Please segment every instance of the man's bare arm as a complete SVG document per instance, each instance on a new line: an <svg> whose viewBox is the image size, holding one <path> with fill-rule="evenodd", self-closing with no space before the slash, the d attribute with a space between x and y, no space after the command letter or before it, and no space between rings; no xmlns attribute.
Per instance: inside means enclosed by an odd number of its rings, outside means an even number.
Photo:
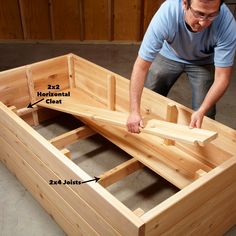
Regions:
<svg viewBox="0 0 236 236"><path fill-rule="evenodd" d="M229 84L232 72L232 67L224 67L226 68L220 67L216 67L215 72L215 77L214 82L208 92L202 104L199 109L195 112L193 114L191 118L190 127L193 128L195 127L200 128L201 126L204 115L223 95L227 88Z"/></svg>
<svg viewBox="0 0 236 236"><path fill-rule="evenodd" d="M135 133L139 133L139 128L144 126L143 125L142 118L141 119L140 110L141 98L145 80L148 71L151 64L151 62L143 60L142 58L138 56L135 62L132 73L131 77L130 86L130 115L127 121L127 127L129 131Z"/></svg>

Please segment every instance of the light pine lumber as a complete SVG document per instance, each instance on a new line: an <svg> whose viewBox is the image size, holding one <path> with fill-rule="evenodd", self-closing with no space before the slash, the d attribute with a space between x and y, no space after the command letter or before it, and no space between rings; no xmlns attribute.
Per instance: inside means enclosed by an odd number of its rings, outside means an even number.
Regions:
<svg viewBox="0 0 236 236"><path fill-rule="evenodd" d="M136 216L140 217L145 213L144 210L140 209L142 208L137 208L137 209L133 211L135 215L138 215Z"/></svg>
<svg viewBox="0 0 236 236"><path fill-rule="evenodd" d="M75 81L74 66L74 58L72 54L70 54L67 56L68 60L68 73L70 88L75 88Z"/></svg>
<svg viewBox="0 0 236 236"><path fill-rule="evenodd" d="M84 221L89 223L100 235L113 235L113 236L118 234L100 215L85 202L83 198L82 198L71 189L70 185L49 185L49 180L58 180L65 181L59 177L56 173L59 170L52 169L45 165L45 163L40 160L38 156L33 153L22 143L9 131L5 128L0 125L2 132L1 136L15 149L22 158L20 160L14 159L15 163L21 162L25 163L24 166L27 164L36 172L38 173L40 177L46 181L47 186L49 186L58 193L70 207L73 210L71 214L69 209L65 214L70 222L77 226L77 220L79 223L82 219L82 223L81 227L83 228ZM50 195L50 189L46 192ZM18 171L22 169L23 168L18 168ZM59 200L58 204L61 205ZM11 157L15 159L15 156ZM72 178L76 181L77 179Z"/></svg>
<svg viewBox="0 0 236 236"><path fill-rule="evenodd" d="M189 214L193 213L200 207L212 199L218 199L217 197L220 192L224 192L229 186L233 186L234 191L236 186L231 184L235 182L236 174L236 158L234 157L232 158L210 172L206 174L203 178L200 178L193 183L166 200L143 215L141 218L146 224L145 232L151 236L160 235L176 225L179 221L184 219L185 217L188 218ZM229 200L225 194L223 193L225 200ZM232 206L233 208L235 205L235 198ZM208 212L209 211L205 211L204 218ZM212 214L211 210L208 214ZM221 218L222 222L225 219Z"/></svg>
<svg viewBox="0 0 236 236"><path fill-rule="evenodd" d="M99 125L94 122L81 118L79 119L86 123L96 131L125 151L149 168L155 172L180 189L181 189L192 183L192 179L185 175L181 169L171 162L167 160L159 153L154 151L150 148L142 144L144 142L129 136L125 136L122 130L116 128L103 126L103 130ZM116 134L114 137L114 133Z"/></svg>
<svg viewBox="0 0 236 236"><path fill-rule="evenodd" d="M31 66L26 66L26 74L28 85L29 92L30 98L31 105L32 104L36 102L36 96L34 86L34 82L32 76L32 70ZM34 124L36 127L39 123L38 115L37 111L33 111L32 114L33 116Z"/></svg>
<svg viewBox="0 0 236 236"><path fill-rule="evenodd" d="M115 107L116 91L116 80L114 76L112 75L108 75L107 80L107 106L109 110L113 110L113 112L116 108Z"/></svg>
<svg viewBox="0 0 236 236"><path fill-rule="evenodd" d="M107 187L127 176L142 168L143 166L143 164L138 161L134 158L133 158L129 160L106 172L99 176L100 180L98 181L103 187Z"/></svg>
<svg viewBox="0 0 236 236"><path fill-rule="evenodd" d="M1 120L11 131L15 133L18 137L26 146L30 145L30 149L49 167L53 169L57 168L57 173L60 179L71 179L85 180L89 179L89 176L71 161L63 157L59 150L51 145L35 131L1 103L0 104L0 114ZM70 187L77 193L94 209L113 227L122 234L129 231L131 235L136 235L140 232L143 232L143 222L139 219L128 209L121 203L103 188L101 186L93 184L83 184L80 189L75 186ZM125 229L119 227L119 224L126 225ZM28 144L28 140L32 141ZM96 199L96 204L93 200Z"/></svg>
<svg viewBox="0 0 236 236"><path fill-rule="evenodd" d="M158 120L150 120L145 128L145 132L148 133L152 134L156 132L162 137L166 137L171 139L175 139L176 141L189 143L196 144L203 146L215 139L216 139L217 135L217 133L213 131L196 128L192 128L191 130L188 126L184 125L176 124L164 121Z"/></svg>
<svg viewBox="0 0 236 236"><path fill-rule="evenodd" d="M169 122L177 123L178 117L178 112L177 108L175 104L171 104L171 103L167 105L167 111L166 118L165 120ZM167 145L174 145L175 143L174 141L169 139L165 139L164 142Z"/></svg>
<svg viewBox="0 0 236 236"><path fill-rule="evenodd" d="M39 175L21 158L19 154L14 151L0 136L0 143L1 147L4 152L2 158L4 163L17 177L21 182L28 190L38 201L60 226L70 235L76 236L77 235L82 236L88 233L94 236L98 234L91 229L89 225L80 218L76 216L71 208L64 200L64 199L53 190L51 188L49 184L42 179L40 175ZM75 223L70 223L72 219ZM77 221L74 220L77 219Z"/></svg>
<svg viewBox="0 0 236 236"><path fill-rule="evenodd" d="M212 155L212 150L217 153L217 149L221 151L222 156L226 156L222 153L227 150L227 152L232 154L231 156L235 154L236 136L236 131L216 121L212 121L210 118L204 117L202 128L205 129L209 129L218 133L220 137L211 142L215 145L207 146L207 150L199 150L192 146L195 150L193 152L198 155L205 155L201 160L206 160L210 159L213 163L215 158L219 155ZM144 88L142 96L141 106L141 110L145 115L147 110L156 119L166 119L166 108L169 103L173 103L176 104L178 111L178 123L180 124L189 125L191 115L192 111L188 108L182 105L145 88ZM85 86L87 82L103 84L105 88L105 79L108 74L111 74L111 72L101 67L78 56L74 55L75 61L76 87L81 89L80 85ZM113 73L116 77L116 85L117 89L116 100L116 104L117 110L129 111L128 102L129 81L123 77ZM98 96L101 103L106 104L104 98L99 97L96 93L91 93L91 97L95 98L95 100ZM80 79L82 74L85 78L89 78L89 82L85 79L83 83ZM87 88L86 92L90 92Z"/></svg>
<svg viewBox="0 0 236 236"><path fill-rule="evenodd" d="M10 106L9 109L13 111L13 112L17 114L17 108L14 106Z"/></svg>
<svg viewBox="0 0 236 236"><path fill-rule="evenodd" d="M95 132L87 126L84 126L80 127L71 131L65 133L49 140L49 142L59 149L61 149L68 145L72 144L80 140L81 139L85 139L95 134Z"/></svg>
<svg viewBox="0 0 236 236"><path fill-rule="evenodd" d="M103 124L99 125L89 119L81 119L86 123L109 140L127 152L148 167L176 186L181 189L192 182L195 177L195 173L199 168L209 171L209 167L202 165L202 163L183 152L177 149L173 146L171 146L167 149L163 144L163 140L156 136L145 134L141 135L133 135L127 132L123 129L118 128L104 125ZM101 104L95 101L88 96L82 91L80 89L78 98L83 98L83 103L88 104L92 104L97 107L101 107ZM148 143L144 140L148 139Z"/></svg>
<svg viewBox="0 0 236 236"><path fill-rule="evenodd" d="M224 223L224 222L234 218L234 222L236 223L236 219L234 215L236 210L235 205L235 199L231 197L236 195L236 183L233 183L204 203L192 212L186 217L176 224L168 229L165 233L165 235L174 235L179 236L187 234L190 235L217 235L221 236L229 229ZM214 229L217 228L217 231Z"/></svg>
<svg viewBox="0 0 236 236"><path fill-rule="evenodd" d="M66 156L67 158L71 159L71 153L68 149L64 148L62 149L61 150L62 154Z"/></svg>
<svg viewBox="0 0 236 236"><path fill-rule="evenodd" d="M48 104L44 101L38 103L38 106L49 108L64 112L82 117L86 117L92 119L92 120L126 128L126 122L128 117L127 113L112 111L91 106L83 105L78 103L77 99L73 98L73 94L77 92L74 89L71 93L71 97L62 98L62 104ZM188 143L204 145L217 137L217 133L211 131L200 129L195 128L191 129L187 126L172 123L164 121L156 120L150 120L146 126L142 130L141 128L141 133L147 133L155 135L162 137L184 142Z"/></svg>

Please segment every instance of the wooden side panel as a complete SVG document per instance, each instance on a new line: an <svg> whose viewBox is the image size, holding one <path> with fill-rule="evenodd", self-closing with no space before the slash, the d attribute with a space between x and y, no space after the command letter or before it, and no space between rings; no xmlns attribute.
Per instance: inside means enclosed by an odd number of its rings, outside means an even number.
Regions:
<svg viewBox="0 0 236 236"><path fill-rule="evenodd" d="M84 31L85 36L84 39L87 40L108 40L109 38L109 24L108 19L109 21L109 16L108 1L106 0L101 0L97 1L91 0L84 0L83 3L84 24Z"/></svg>
<svg viewBox="0 0 236 236"><path fill-rule="evenodd" d="M13 105L18 109L26 106L29 102L30 101L26 75L26 69L25 67L21 67L16 69L0 72L0 101L1 101L8 106L12 106Z"/></svg>
<svg viewBox="0 0 236 236"><path fill-rule="evenodd" d="M8 0L10 1L1 0L0 3L0 39L23 39L23 32L21 22L20 11L19 7L18 2L17 0Z"/></svg>
<svg viewBox="0 0 236 236"><path fill-rule="evenodd" d="M51 187L45 179L40 176L25 160L25 155L23 156L19 155L17 151L21 149L20 145L23 145L17 140L19 146L15 151L8 143L9 139L4 139L0 136L0 144L2 152L0 158L3 163L12 171L21 182L31 193L35 198L45 209L53 218L63 229L68 235L86 235L86 233L93 235L97 235L82 219L75 214L71 208L63 198L55 191ZM76 222L72 223L71 216L73 216ZM32 154L32 159L36 158Z"/></svg>
<svg viewBox="0 0 236 236"><path fill-rule="evenodd" d="M37 91L44 92L57 92L61 90L69 88L69 82L67 57L63 56L59 57L48 60L38 63L32 64L30 67L32 71L32 77L34 84L34 89L37 93ZM53 85L51 86L60 85L56 87L60 88L58 89L49 89L48 85Z"/></svg>
<svg viewBox="0 0 236 236"><path fill-rule="evenodd" d="M61 0L52 0L52 15L53 31L54 39L57 40L79 40L80 38L80 14L79 1L77 0L71 0L67 1Z"/></svg>
<svg viewBox="0 0 236 236"><path fill-rule="evenodd" d="M185 234L194 235L221 235L236 223L236 199L232 197L236 192L236 186L235 182L236 178L236 158L233 157L207 174L204 175L204 178L199 179L162 203L141 217L146 223L146 235L150 236L159 235L181 235Z"/></svg>
<svg viewBox="0 0 236 236"><path fill-rule="evenodd" d="M79 218L75 219L75 215L72 214L68 215L68 219L73 224L77 222L77 226L82 230L86 230L83 225L87 222L91 228L92 228L101 235L124 235L126 231L131 235L137 236L142 230L143 223L134 214L99 185L94 183L86 184L80 186L76 185L69 185L67 190L64 190L66 186L60 185L52 187L70 206L76 212L77 218L79 214L85 223L81 224ZM0 102L0 122L2 131L1 136L9 142L10 142L14 136L19 140L13 140L11 144L17 146L14 146L17 153L22 156L24 162L31 166L46 182L42 185L47 185L50 178L54 179L55 178L62 181L67 180L75 180L82 181L92 178L83 171L66 157L57 149L50 144L35 131L21 120L20 118L2 104ZM52 170L50 175L46 169ZM15 162L20 162L16 158ZM22 150L23 145L26 149ZM93 231L89 231L89 235ZM31 158L29 155L31 152ZM57 203L59 206L60 202Z"/></svg>
<svg viewBox="0 0 236 236"><path fill-rule="evenodd" d="M158 9L159 9L160 5L165 1L163 0L147 0L149 1L144 1L144 11L143 28L143 32L145 33L150 22L152 18Z"/></svg>
<svg viewBox="0 0 236 236"><path fill-rule="evenodd" d="M114 40L131 40L136 41L140 40L140 35L141 15L141 0L125 1L127 0L114 0Z"/></svg>
<svg viewBox="0 0 236 236"><path fill-rule="evenodd" d="M50 20L49 7L48 0L19 0L20 5L22 22L24 34L24 39L28 40L35 39L51 39Z"/></svg>

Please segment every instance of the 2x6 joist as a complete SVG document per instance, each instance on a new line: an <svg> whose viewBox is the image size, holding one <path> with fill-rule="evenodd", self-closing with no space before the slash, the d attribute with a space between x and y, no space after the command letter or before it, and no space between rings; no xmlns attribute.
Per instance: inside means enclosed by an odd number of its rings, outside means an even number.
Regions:
<svg viewBox="0 0 236 236"><path fill-rule="evenodd" d="M95 132L87 126L83 126L78 128L63 134L56 137L50 140L51 145L52 144L59 149L61 149L70 144L72 144L81 139L84 139L89 137L95 134L97 132Z"/></svg>

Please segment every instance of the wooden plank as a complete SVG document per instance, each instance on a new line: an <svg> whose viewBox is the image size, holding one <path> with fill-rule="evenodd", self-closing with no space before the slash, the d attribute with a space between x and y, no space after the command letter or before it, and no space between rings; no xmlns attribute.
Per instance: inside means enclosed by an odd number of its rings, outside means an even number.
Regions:
<svg viewBox="0 0 236 236"><path fill-rule="evenodd" d="M124 40L139 41L140 39L140 31L141 11L141 0L125 1L114 0L114 19L115 17L114 24L114 40Z"/></svg>
<svg viewBox="0 0 236 236"><path fill-rule="evenodd" d="M166 118L165 120L169 122L177 123L178 117L178 112L177 108L175 104L171 104L171 103L167 105L167 111ZM173 140L167 139L165 139L164 142L166 145L173 145L175 144Z"/></svg>
<svg viewBox="0 0 236 236"><path fill-rule="evenodd" d="M1 1L0 14L0 39L23 39L23 34L21 22L20 11L18 3L18 0L11 0L7 1Z"/></svg>
<svg viewBox="0 0 236 236"><path fill-rule="evenodd" d="M68 149L64 148L60 150L62 153L64 155L70 159L71 159L71 153Z"/></svg>
<svg viewBox="0 0 236 236"><path fill-rule="evenodd" d="M107 187L118 181L127 176L142 168L143 166L143 164L138 161L134 158L125 162L106 172L99 176L100 180L98 181L103 187Z"/></svg>
<svg viewBox="0 0 236 236"><path fill-rule="evenodd" d="M49 181L44 179L29 165L27 161L24 160L5 140L0 137L0 144L3 151L3 162L7 165L5 166L10 166L14 173L35 198L40 202L42 206L46 207L45 210L51 214L52 211L53 215L57 221L63 228L64 230L68 231L73 235L79 235L81 236L87 233L92 235L97 236L97 233L89 226L87 222L82 219L71 207L65 200L61 195L56 192L56 188L53 189L53 185L49 185ZM57 185L57 188L60 188L60 185ZM65 222L62 222L62 219L65 219ZM71 227L70 231L68 226Z"/></svg>
<svg viewBox="0 0 236 236"><path fill-rule="evenodd" d="M125 151L149 168L177 187L177 188L181 189L192 183L191 174L188 170L184 170L171 160L171 161L165 156L161 153L156 150L154 151L152 147L148 147L145 145L145 140L140 139L136 136L124 134L124 131L119 128L116 128L109 126L102 125L102 130L101 126L91 120L83 118L80 118L83 122L87 124L96 131L112 142L123 150ZM173 153L169 158L174 159ZM157 145L157 149L160 147Z"/></svg>
<svg viewBox="0 0 236 236"><path fill-rule="evenodd" d="M33 79L34 83L34 87L36 92L48 92L48 85L58 85L59 87L58 91L69 88L68 69L68 65L67 56L63 56L61 57L57 57L50 60L46 60L39 63L37 63L31 64L32 74Z"/></svg>
<svg viewBox="0 0 236 236"><path fill-rule="evenodd" d="M25 67L21 67L19 68L0 72L0 101L1 101L8 106L12 106L13 105L18 109L26 106L27 103L28 105L30 100L26 74L26 69Z"/></svg>
<svg viewBox="0 0 236 236"><path fill-rule="evenodd" d="M53 170L55 170L60 179L75 179L81 181L89 179L90 177L70 160L64 158L60 151L51 145L41 136L1 103L0 104L0 113L1 123L3 122L6 127L12 132L33 152L44 162L44 164ZM80 186L80 188L72 185L71 188L88 203L89 206L95 210L114 228L121 234L125 234L125 232L129 231L130 235L138 235L138 233L143 232L143 222L139 219L128 209L101 186L92 184L85 184ZM126 225L125 229L118 226L121 224ZM30 144L27 140L31 140ZM96 199L96 202L93 200Z"/></svg>
<svg viewBox="0 0 236 236"><path fill-rule="evenodd" d="M68 64L68 73L70 88L75 88L75 80L74 65L74 59L72 54L70 54L67 56Z"/></svg>
<svg viewBox="0 0 236 236"><path fill-rule="evenodd" d="M138 215L136 216L140 217L145 213L141 208L137 208L137 209L133 211L135 215Z"/></svg>
<svg viewBox="0 0 236 236"><path fill-rule="evenodd" d="M81 139L85 139L95 134L96 133L87 126L83 126L78 128L63 134L56 137L50 140L49 142L59 149L61 149L70 144L72 144L76 142Z"/></svg>
<svg viewBox="0 0 236 236"><path fill-rule="evenodd" d="M109 25L108 18L109 20L108 11L108 1L106 0L101 0L97 1L91 0L85 0L87 1L83 1L84 24L84 34L85 32L84 39L87 40L109 40Z"/></svg>
<svg viewBox="0 0 236 236"><path fill-rule="evenodd" d="M59 200L56 202L59 208L64 206L64 202L66 202L66 208L69 208L64 213L70 223L83 231L87 228L87 222L93 228L101 235L113 235L111 236L119 235L117 231L110 226L98 213L87 204L81 196L77 194L71 189L69 184L63 185L64 180L71 180L76 181L77 179L72 178L66 179L60 178L57 173L59 170L51 168L45 165L45 163L41 161L39 157L33 153L12 133L0 124L1 130L2 131L1 136L10 143L8 144L17 151L21 158L14 156L10 158L19 165L24 165L24 168L18 168L18 171L25 170L25 167L27 172L31 168L46 182L46 185L51 187L53 189L48 189L47 194L54 199L51 195L53 191L52 196L55 191L63 200L61 204ZM59 184L49 184L51 180L58 181L60 180L63 183ZM92 231L89 226L87 233L91 231L92 235L94 235ZM82 186L75 185L77 188ZM30 168L27 168L29 165ZM61 210L64 212L64 209Z"/></svg>
<svg viewBox="0 0 236 236"><path fill-rule="evenodd" d="M141 133L146 133L162 137L189 143L196 144L204 145L217 137L217 133L211 131L200 129L195 128L191 129L187 126L172 123L163 121L155 120L151 120L142 130L141 128ZM53 109L75 115L82 117L86 117L96 121L105 123L126 128L126 123L128 115L124 113L102 109L90 106L78 104L78 99L73 98L73 94L77 92L74 89L71 93L71 97L66 97L62 99L62 104L47 104L44 100L37 105L44 107Z"/></svg>
<svg viewBox="0 0 236 236"><path fill-rule="evenodd" d="M52 0L52 10L53 8L52 16L52 20L54 23L54 32L55 40L76 40L80 39L80 18L79 1L77 0L63 1L65 0Z"/></svg>
<svg viewBox="0 0 236 236"><path fill-rule="evenodd" d="M108 109L113 110L114 112L116 105L115 107L116 103L115 101L116 97L116 80L114 76L112 75L108 75L107 80L107 105Z"/></svg>
<svg viewBox="0 0 236 236"><path fill-rule="evenodd" d="M19 0L20 7L21 11L22 24L23 26L24 38L25 40L42 39L51 39L50 25L50 21L49 10L48 0L35 1L33 0Z"/></svg>
<svg viewBox="0 0 236 236"><path fill-rule="evenodd" d="M114 39L114 1L112 0L108 0L108 25L109 41L113 41Z"/></svg>
<svg viewBox="0 0 236 236"><path fill-rule="evenodd" d="M216 207L212 210L212 204L217 201L223 197L224 201L232 200L232 195L227 193L229 190L235 192L236 190L235 180L236 178L236 158L234 157L208 173L204 175L204 177L197 180L193 183L166 200L148 212L144 214L141 218L146 222L146 234L152 236L156 235L160 235L175 226L180 221L185 219L194 220L191 214L195 214L197 210L209 201L211 207L204 210L203 209L204 217L216 213L220 207ZM199 226L197 223L194 227L193 223L192 225L193 229L197 229ZM231 206L235 208L235 199L234 199ZM220 220L224 221L224 216L219 216ZM228 208L224 205L222 205L222 210ZM181 230L180 227L176 227L176 230ZM203 230L206 227L210 225L203 226ZM228 216L230 217L230 213L228 212ZM221 196L218 194L222 192ZM199 224L202 220L201 217ZM180 233L175 235L181 235Z"/></svg>
<svg viewBox="0 0 236 236"><path fill-rule="evenodd" d="M31 104L35 103L37 101L36 96L34 85L34 82L32 76L32 70L30 66L26 66L26 74L28 85L29 92L30 96L30 100ZM36 127L39 123L37 111L32 111L33 118L34 122L34 124Z"/></svg>
<svg viewBox="0 0 236 236"><path fill-rule="evenodd" d="M195 179L195 173L198 169L202 169L206 171L210 171L210 168L206 166L191 156L179 150L175 146L166 148L162 140L156 136L146 134L138 135L133 135L129 133L124 129L96 123L89 119L82 119L82 121L86 123L106 138L137 159L148 167L179 188L182 188L190 183ZM80 90L77 90L79 94L77 98L77 102L82 99L83 103L91 105L92 104L97 107L103 107L100 103L90 98L87 94Z"/></svg>
<svg viewBox="0 0 236 236"><path fill-rule="evenodd" d="M188 126L184 125L176 124L164 121L158 120L150 120L144 129L146 133L154 134L153 133L157 132L160 137L168 138L169 139L173 139L180 142L184 142L192 144L198 144L202 146L203 146L209 142L217 138L217 133L213 131L196 128L190 129Z"/></svg>
<svg viewBox="0 0 236 236"><path fill-rule="evenodd" d="M165 1L163 0L150 0L148 1L144 1L144 17L143 28L143 32L145 33L150 22L152 18L158 9L159 9L160 5Z"/></svg>

